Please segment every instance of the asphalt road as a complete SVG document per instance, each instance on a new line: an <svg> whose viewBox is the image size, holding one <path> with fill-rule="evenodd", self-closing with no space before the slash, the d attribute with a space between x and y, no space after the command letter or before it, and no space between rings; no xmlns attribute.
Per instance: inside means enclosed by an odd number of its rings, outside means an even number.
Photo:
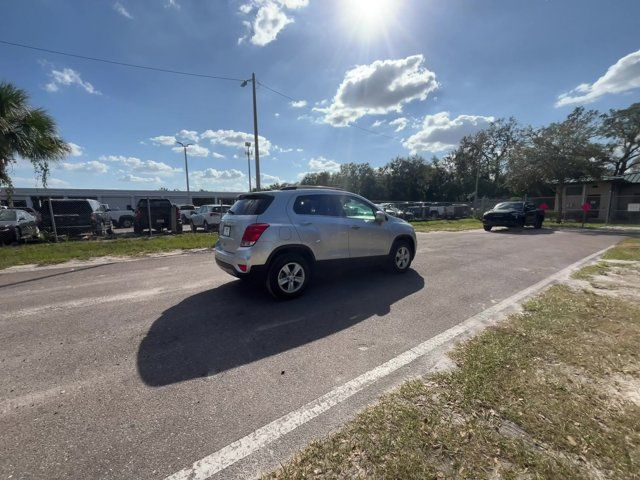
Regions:
<svg viewBox="0 0 640 480"><path fill-rule="evenodd" d="M474 232L419 234L419 249L411 272L398 276L372 269L318 277L303 298L290 302L276 302L259 290L249 288L218 270L209 252L85 267L44 269L0 274L0 478L164 478L416 345L584 257L616 242L622 237L603 233L542 230L507 233ZM262 451L257 461L235 465L219 474L219 478L250 476L283 460L301 443L328 432L379 392L373 386L366 397L348 402Z"/></svg>

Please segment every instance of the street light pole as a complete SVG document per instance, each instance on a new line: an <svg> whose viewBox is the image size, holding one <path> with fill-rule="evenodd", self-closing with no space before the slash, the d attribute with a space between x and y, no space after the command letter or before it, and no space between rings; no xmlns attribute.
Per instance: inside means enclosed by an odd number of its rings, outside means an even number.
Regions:
<svg viewBox="0 0 640 480"><path fill-rule="evenodd" d="M189 203L191 200L190 192L189 179L188 165L187 152L187 148L193 144L185 144L179 141L176 141L176 145L177 144L183 147L185 164L186 183L188 199Z"/></svg>
<svg viewBox="0 0 640 480"><path fill-rule="evenodd" d="M251 164L250 160L251 152L250 148L251 146L251 142L245 142L246 152L247 156L248 168L249 190L250 194L252 190L251 181L251 169L250 164Z"/></svg>
<svg viewBox="0 0 640 480"><path fill-rule="evenodd" d="M256 188L259 192L260 188L261 190L260 179L259 146L258 136L258 123L257 110L256 87L256 78L255 73L252 73L251 79L245 80L241 83L241 87L245 87L250 81L252 84L253 108L254 138L255 165L256 177Z"/></svg>

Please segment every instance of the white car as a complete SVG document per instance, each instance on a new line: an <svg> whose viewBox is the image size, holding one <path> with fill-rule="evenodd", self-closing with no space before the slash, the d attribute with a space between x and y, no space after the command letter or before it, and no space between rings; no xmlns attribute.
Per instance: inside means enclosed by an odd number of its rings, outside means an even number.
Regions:
<svg viewBox="0 0 640 480"><path fill-rule="evenodd" d="M198 207L194 214L190 215L191 228L192 232L196 232L198 228L202 228L206 231L210 231L212 229L217 230L223 215L229 210L229 206L217 204L210 205L205 205Z"/></svg>

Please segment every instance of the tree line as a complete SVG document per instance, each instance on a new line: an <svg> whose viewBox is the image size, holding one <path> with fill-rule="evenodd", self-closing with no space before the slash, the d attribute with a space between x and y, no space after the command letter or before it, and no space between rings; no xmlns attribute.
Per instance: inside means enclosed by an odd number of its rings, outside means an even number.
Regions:
<svg viewBox="0 0 640 480"><path fill-rule="evenodd" d="M486 128L463 138L454 150L439 158L435 156L428 160L418 155L395 158L382 167L374 168L368 163L344 163L337 172L307 173L299 183L303 185L322 185L342 188L375 200L434 201L473 201L476 190L478 197L517 197L527 194L533 196L551 195L561 191L568 182L578 179L597 179L605 175L621 175L640 169L640 103L634 103L628 107L603 113L579 107L573 110L565 120L537 128L522 125L514 118L496 120Z"/></svg>

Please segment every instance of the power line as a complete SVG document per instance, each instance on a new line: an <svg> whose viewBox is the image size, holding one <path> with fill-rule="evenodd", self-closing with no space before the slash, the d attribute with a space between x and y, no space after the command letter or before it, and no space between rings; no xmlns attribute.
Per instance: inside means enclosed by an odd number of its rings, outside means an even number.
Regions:
<svg viewBox="0 0 640 480"><path fill-rule="evenodd" d="M391 136L381 132L377 132L352 123L347 125L349 126L358 129L367 133L388 138L394 140L402 141L398 137ZM298 101L292 97L273 88L263 83L258 80L257 83L261 86L269 90L274 93L294 102Z"/></svg>
<svg viewBox="0 0 640 480"><path fill-rule="evenodd" d="M157 67L121 62L95 57L86 56L77 54L38 47L35 46L0 40L0 44L12 46L26 49L75 58L97 62L122 66L126 67L181 75L188 76L238 82L242 82L244 79L223 76L181 71Z"/></svg>

